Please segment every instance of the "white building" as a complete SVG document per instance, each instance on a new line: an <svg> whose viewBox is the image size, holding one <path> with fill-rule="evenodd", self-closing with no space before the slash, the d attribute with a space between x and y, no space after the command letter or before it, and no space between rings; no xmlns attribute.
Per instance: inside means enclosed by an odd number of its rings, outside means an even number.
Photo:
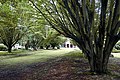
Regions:
<svg viewBox="0 0 120 80"><path fill-rule="evenodd" d="M64 42L64 47L67 48L76 48L76 46L72 44L69 38L68 37L65 43Z"/></svg>
<svg viewBox="0 0 120 80"><path fill-rule="evenodd" d="M14 49L20 49L24 48L24 47L18 44L16 44L11 48Z"/></svg>

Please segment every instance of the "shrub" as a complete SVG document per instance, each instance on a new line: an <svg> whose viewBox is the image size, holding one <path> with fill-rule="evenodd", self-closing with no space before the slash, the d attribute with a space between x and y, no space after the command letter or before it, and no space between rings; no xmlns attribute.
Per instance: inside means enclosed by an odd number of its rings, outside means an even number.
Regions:
<svg viewBox="0 0 120 80"><path fill-rule="evenodd" d="M5 45L1 44L0 45L0 51L7 51L7 47Z"/></svg>
<svg viewBox="0 0 120 80"><path fill-rule="evenodd" d="M113 49L112 52L115 53L120 53L120 50L117 50Z"/></svg>
<svg viewBox="0 0 120 80"><path fill-rule="evenodd" d="M115 45L115 49L120 50L120 42L119 42Z"/></svg>

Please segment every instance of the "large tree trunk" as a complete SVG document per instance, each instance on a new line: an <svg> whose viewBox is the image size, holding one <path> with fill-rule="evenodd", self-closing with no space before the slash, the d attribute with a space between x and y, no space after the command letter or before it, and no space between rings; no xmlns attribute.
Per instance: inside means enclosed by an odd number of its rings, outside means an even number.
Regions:
<svg viewBox="0 0 120 80"><path fill-rule="evenodd" d="M13 46L8 46L8 52L11 53L12 47Z"/></svg>
<svg viewBox="0 0 120 80"><path fill-rule="evenodd" d="M108 66L109 57L111 53L111 51L105 52L106 53L102 52L102 53L96 53L93 55L92 56L87 56L90 65L90 70L91 72L94 72L98 74L105 74L108 73L107 65ZM100 55L104 54L103 56ZM90 53L90 54L93 54L93 53ZM96 54L96 55L95 54ZM99 55L98 55L99 54Z"/></svg>
<svg viewBox="0 0 120 80"><path fill-rule="evenodd" d="M93 72L97 73L98 74L107 73L108 72L107 67L107 63L103 64L105 63L100 61L102 60L100 59L91 58L89 61L90 67L90 71ZM107 58L106 61L107 62L108 62Z"/></svg>
<svg viewBox="0 0 120 80"><path fill-rule="evenodd" d="M107 64L103 64L105 63L101 62L101 59L97 59L94 57L89 59L88 59L90 66L90 71L93 72L98 73L96 74L107 73Z"/></svg>

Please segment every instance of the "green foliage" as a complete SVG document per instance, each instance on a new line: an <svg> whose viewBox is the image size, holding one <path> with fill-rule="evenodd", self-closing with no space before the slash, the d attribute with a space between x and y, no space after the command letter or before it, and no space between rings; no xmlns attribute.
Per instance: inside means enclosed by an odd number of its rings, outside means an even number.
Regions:
<svg viewBox="0 0 120 80"><path fill-rule="evenodd" d="M118 42L114 47L115 49L120 50L120 42Z"/></svg>
<svg viewBox="0 0 120 80"><path fill-rule="evenodd" d="M112 52L115 53L120 53L120 50L113 49Z"/></svg>
<svg viewBox="0 0 120 80"><path fill-rule="evenodd" d="M0 44L0 51L7 51L7 47L4 45Z"/></svg>
<svg viewBox="0 0 120 80"><path fill-rule="evenodd" d="M1 39L4 45L6 45L8 47L9 51L15 43L21 38L21 34L18 26L18 17L19 17L17 12L16 12L15 8L10 5L11 4L5 3L4 4L0 6L0 19L1 17L0 22L0 33Z"/></svg>
<svg viewBox="0 0 120 80"><path fill-rule="evenodd" d="M65 38L59 34L59 33L54 30L52 30L48 33L47 37L43 40L43 46L48 47L50 47L50 44L53 49L56 47L59 49L59 45L63 43L64 41L65 43L66 38Z"/></svg>
<svg viewBox="0 0 120 80"><path fill-rule="evenodd" d="M55 46L59 47L60 42L61 44L61 39L58 35L58 37L54 38L50 41L51 46L54 48Z"/></svg>
<svg viewBox="0 0 120 80"><path fill-rule="evenodd" d="M64 38L60 36L60 34L50 27L46 21L41 17L42 18L37 17L39 18L34 17L35 23L32 24L34 25L30 27L28 33L28 35L27 35L31 45L33 45L33 43L34 41L34 45L37 47L42 47L40 46L45 47L49 47L51 45L53 47L57 46L55 47L60 46L58 45L62 43L66 40Z"/></svg>
<svg viewBox="0 0 120 80"><path fill-rule="evenodd" d="M19 50L21 49L14 51L10 52L12 53L5 52L7 51L2 51L0 52L0 56L10 56L11 55L12 56L19 55L28 51L24 50Z"/></svg>
<svg viewBox="0 0 120 80"><path fill-rule="evenodd" d="M27 27L29 23L27 22L30 20L29 16L30 18L30 13L28 8L30 8L28 4L27 4L22 1L19 2L19 0L13 0L15 1L11 0L12 1L7 0L3 3L0 3L0 35L2 43L8 47L8 51L11 52L11 50L12 46L13 46L23 37L26 32L28 28Z"/></svg>

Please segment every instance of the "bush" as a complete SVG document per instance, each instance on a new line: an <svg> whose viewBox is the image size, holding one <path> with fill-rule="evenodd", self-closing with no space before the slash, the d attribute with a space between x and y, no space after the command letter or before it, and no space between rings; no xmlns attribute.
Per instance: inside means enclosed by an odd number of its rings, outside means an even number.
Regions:
<svg viewBox="0 0 120 80"><path fill-rule="evenodd" d="M7 47L5 45L1 44L0 45L0 51L7 51Z"/></svg>
<svg viewBox="0 0 120 80"><path fill-rule="evenodd" d="M120 53L120 50L117 50L113 49L112 52L115 53Z"/></svg>
<svg viewBox="0 0 120 80"><path fill-rule="evenodd" d="M114 48L118 50L120 50L120 42L118 42L115 46Z"/></svg>
<svg viewBox="0 0 120 80"><path fill-rule="evenodd" d="M120 50L120 45L115 45L115 49Z"/></svg>

